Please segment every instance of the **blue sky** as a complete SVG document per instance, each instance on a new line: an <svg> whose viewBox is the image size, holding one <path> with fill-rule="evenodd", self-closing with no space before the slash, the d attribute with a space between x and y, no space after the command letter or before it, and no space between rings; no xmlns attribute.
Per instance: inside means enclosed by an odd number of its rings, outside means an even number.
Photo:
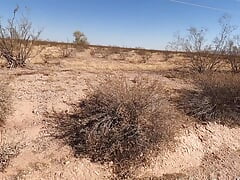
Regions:
<svg viewBox="0 0 240 180"><path fill-rule="evenodd" d="M173 34L177 32L184 32L189 26L204 27L209 28L209 38L218 32L218 20L223 14L227 13L231 15L233 24L240 26L240 0L0 0L0 17L5 18L9 17L11 13L18 3L23 13L32 21L35 29L44 29L41 38L45 39L61 41L73 40L72 34L75 30L79 30L85 33L91 44L114 45L129 47L142 47L156 49L164 49L167 43L173 39Z"/></svg>

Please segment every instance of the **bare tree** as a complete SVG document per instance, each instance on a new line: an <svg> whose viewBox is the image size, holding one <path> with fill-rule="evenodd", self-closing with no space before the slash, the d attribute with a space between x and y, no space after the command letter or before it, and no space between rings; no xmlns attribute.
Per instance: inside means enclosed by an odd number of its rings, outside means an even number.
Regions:
<svg viewBox="0 0 240 180"><path fill-rule="evenodd" d="M207 30L203 28L199 30L195 28L191 27L192 28L188 29L189 34L186 39L182 39L182 45L183 49L187 52L188 57L190 57L192 65L193 68L199 72L202 72L206 70L209 63L207 60L206 56L205 55L207 51L208 53L209 47L206 43L205 34Z"/></svg>
<svg viewBox="0 0 240 180"><path fill-rule="evenodd" d="M7 61L8 67L12 68L25 66L26 61L31 55L34 46L36 41L39 37L41 33L41 31L39 31L35 33L32 28L32 23L27 20L29 19L24 18L24 17L18 21L16 20L16 16L17 12L19 9L19 7L16 7L13 12L13 17L9 19L8 20L6 26L3 26L2 22L1 24L0 22L0 52L3 58L4 57Z"/></svg>
<svg viewBox="0 0 240 180"><path fill-rule="evenodd" d="M227 44L225 50L226 48L226 52L225 53L227 58L226 58L231 67L232 71L232 72L236 73L240 72L240 36L235 36L229 40Z"/></svg>
<svg viewBox="0 0 240 180"><path fill-rule="evenodd" d="M230 39L231 34L235 29L236 31L236 26L231 25L230 23L231 17L227 15L223 15L219 20L219 24L221 28L220 32L215 38L211 46L211 50L210 55L212 55L211 60L211 62L209 68L210 70L214 68L216 66L221 62L221 56L224 55L224 54L226 50L226 46L228 42L229 37Z"/></svg>
<svg viewBox="0 0 240 180"><path fill-rule="evenodd" d="M210 70L216 70L222 59L223 54L224 56L226 44L231 33L235 30L234 26L230 25L230 20L229 16L224 16L219 19L220 31L218 35L216 36L212 42L208 42L206 38L206 35L207 29L203 28L198 29L193 27L192 27L188 29L188 33L186 37L182 37L179 35L177 35L176 40L172 42L168 45L168 48L171 47L175 48L177 50L181 50L186 52L188 57L190 58L192 68L200 73Z"/></svg>

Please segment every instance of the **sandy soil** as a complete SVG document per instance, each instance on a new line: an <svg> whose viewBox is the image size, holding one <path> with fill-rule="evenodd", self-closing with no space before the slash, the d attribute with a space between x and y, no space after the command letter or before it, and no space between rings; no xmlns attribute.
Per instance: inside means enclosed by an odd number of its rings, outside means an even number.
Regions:
<svg viewBox="0 0 240 180"><path fill-rule="evenodd" d="M62 145L57 141L52 139L43 131L44 121L44 113L53 109L57 111L69 109L68 102L74 102L83 97L87 88L85 80L95 81L98 74L116 70L123 70L128 73L148 73L149 75L159 79L163 82L165 88L172 92L177 89L190 88L193 86L182 79L174 78L168 78L161 75L160 71L167 71L181 66L175 58L168 61L163 61L162 55L154 55L150 61L142 64L100 58L92 57L88 50L72 58L63 59L57 58L48 59L48 63L44 63L40 58L33 62L28 68L14 70L0 69L0 76L11 76L10 89L12 90L13 108L13 112L8 118L2 133L2 145L9 144L18 144L19 152L16 157L12 158L9 165L2 174L0 172L0 178L8 180L21 179L33 180L36 179L100 179L109 179L111 175L111 170L107 166L92 163L87 159L80 160L74 157L70 147ZM176 142L173 149L160 152L158 157L153 159L150 167L140 168L136 174L136 178L150 179L154 177L161 179L235 179L240 176L240 127L229 127L214 123L199 124L189 119L190 123L183 126L176 138ZM187 117L182 117L188 121Z"/></svg>

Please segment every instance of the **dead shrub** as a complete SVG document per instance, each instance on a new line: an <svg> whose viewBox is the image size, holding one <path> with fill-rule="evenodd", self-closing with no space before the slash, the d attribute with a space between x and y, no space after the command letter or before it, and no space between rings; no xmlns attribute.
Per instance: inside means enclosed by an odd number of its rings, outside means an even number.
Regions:
<svg viewBox="0 0 240 180"><path fill-rule="evenodd" d="M235 123L240 124L240 76L236 74L226 73L208 73L206 74L198 75L195 79L196 86L200 87L200 91L185 91L181 93L179 104L182 109L189 115L193 116L201 120L217 120L223 123Z"/></svg>
<svg viewBox="0 0 240 180"><path fill-rule="evenodd" d="M77 103L72 105L73 110L69 112L55 113L47 114L47 131L54 137L61 140L72 147L76 155L80 157L90 158L92 162L107 163L112 166L116 178L126 178L134 173L134 169L147 163L150 157L154 155L160 148L164 148L160 144L170 139L171 134L169 128L174 129L170 122L171 116L162 94L162 88L159 82L148 79L149 78L139 76L132 80L130 80L123 75L107 75L100 78L98 85L89 85L89 90L84 99Z"/></svg>

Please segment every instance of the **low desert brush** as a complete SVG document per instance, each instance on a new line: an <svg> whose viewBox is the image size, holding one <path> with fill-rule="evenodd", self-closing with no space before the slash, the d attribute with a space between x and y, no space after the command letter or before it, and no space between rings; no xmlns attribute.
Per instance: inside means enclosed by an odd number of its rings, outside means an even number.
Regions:
<svg viewBox="0 0 240 180"><path fill-rule="evenodd" d="M123 75L107 75L100 78L98 85L89 85L89 90L85 98L74 104L72 112L67 112L48 114L48 130L52 136L59 139L71 146L77 156L90 158L94 162L107 163L112 164L114 174L119 178L125 178L133 173L134 168L146 164L150 156L159 149L159 143L169 138L169 120L172 116L169 116L162 92L162 88L159 81L154 81L142 76L138 76L131 80Z"/></svg>
<svg viewBox="0 0 240 180"><path fill-rule="evenodd" d="M183 92L181 98L180 103L182 107L188 114L198 118L202 120L220 120L223 122L228 120L240 123L240 77L238 74L224 73L208 73L199 75L195 78L196 86L200 87L200 91L189 91Z"/></svg>

